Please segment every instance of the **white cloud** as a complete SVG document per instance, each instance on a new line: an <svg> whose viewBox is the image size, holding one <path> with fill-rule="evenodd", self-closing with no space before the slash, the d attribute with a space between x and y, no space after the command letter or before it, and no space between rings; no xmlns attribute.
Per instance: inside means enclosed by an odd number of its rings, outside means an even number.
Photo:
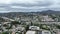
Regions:
<svg viewBox="0 0 60 34"><path fill-rule="evenodd" d="M12 0L0 0L0 4L7 4L11 3Z"/></svg>
<svg viewBox="0 0 60 34"><path fill-rule="evenodd" d="M30 4L35 3L33 4L40 2L52 2L54 0L0 0L0 3L32 3Z"/></svg>
<svg viewBox="0 0 60 34"><path fill-rule="evenodd" d="M15 3L19 5L12 5L8 7L11 11L12 7L15 11L16 8L16 10L21 9L33 9L31 10L38 9L42 10L45 9L56 9L54 10L59 9L60 9L60 0L0 0L0 4L11 4ZM6 10L4 7L2 10Z"/></svg>

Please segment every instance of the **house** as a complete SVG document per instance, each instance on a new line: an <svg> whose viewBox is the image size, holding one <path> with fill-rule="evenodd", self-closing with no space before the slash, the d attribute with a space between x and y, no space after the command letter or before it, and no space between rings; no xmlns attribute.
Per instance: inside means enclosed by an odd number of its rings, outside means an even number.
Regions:
<svg viewBox="0 0 60 34"><path fill-rule="evenodd" d="M55 29L56 34L60 34L60 29Z"/></svg>
<svg viewBox="0 0 60 34"><path fill-rule="evenodd" d="M54 21L54 19L53 19L47 15L43 16L42 15L41 21L46 21L44 22L50 21Z"/></svg>
<svg viewBox="0 0 60 34"><path fill-rule="evenodd" d="M15 32L17 34L19 33L24 34L25 32L25 28L23 27L16 27Z"/></svg>
<svg viewBox="0 0 60 34"><path fill-rule="evenodd" d="M12 22L5 22L2 24L4 28L8 28L12 26L11 25L10 23Z"/></svg>
<svg viewBox="0 0 60 34"><path fill-rule="evenodd" d="M32 30L38 30L41 29L37 26L30 26L29 29Z"/></svg>
<svg viewBox="0 0 60 34"><path fill-rule="evenodd" d="M51 34L51 32L47 30L42 30L38 31L34 30L29 30L25 33L28 34Z"/></svg>
<svg viewBox="0 0 60 34"><path fill-rule="evenodd" d="M12 34L15 34L15 32L12 32Z"/></svg>
<svg viewBox="0 0 60 34"><path fill-rule="evenodd" d="M20 34L24 34L26 32L25 27L22 26L24 25L17 25L16 28L13 24L12 29L9 30L13 32L11 33Z"/></svg>
<svg viewBox="0 0 60 34"><path fill-rule="evenodd" d="M43 30L42 33L43 34L51 34L51 32L47 30Z"/></svg>
<svg viewBox="0 0 60 34"><path fill-rule="evenodd" d="M38 31L38 34L51 34L51 32L47 30L42 30Z"/></svg>
<svg viewBox="0 0 60 34"><path fill-rule="evenodd" d="M36 34L36 31L27 31L26 34Z"/></svg>

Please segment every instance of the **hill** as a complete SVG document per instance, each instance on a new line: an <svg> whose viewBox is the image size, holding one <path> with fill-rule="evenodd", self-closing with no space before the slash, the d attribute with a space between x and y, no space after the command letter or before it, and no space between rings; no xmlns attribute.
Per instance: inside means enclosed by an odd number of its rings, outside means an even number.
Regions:
<svg viewBox="0 0 60 34"><path fill-rule="evenodd" d="M0 16L12 17L13 17L21 15L35 15L33 14L37 15L39 14L46 15L55 14L56 15L60 15L60 11L56 11L50 10L45 10L47 11L35 12L14 12L4 13L0 13Z"/></svg>

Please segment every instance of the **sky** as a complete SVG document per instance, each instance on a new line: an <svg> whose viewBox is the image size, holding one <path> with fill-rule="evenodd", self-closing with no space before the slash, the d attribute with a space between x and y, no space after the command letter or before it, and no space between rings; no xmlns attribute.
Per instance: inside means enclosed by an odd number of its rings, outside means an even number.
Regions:
<svg viewBox="0 0 60 34"><path fill-rule="evenodd" d="M34 11L34 12L38 11L47 10L55 10L60 11L60 0L0 0L0 13L11 12L20 12L18 11L23 12L30 12Z"/></svg>

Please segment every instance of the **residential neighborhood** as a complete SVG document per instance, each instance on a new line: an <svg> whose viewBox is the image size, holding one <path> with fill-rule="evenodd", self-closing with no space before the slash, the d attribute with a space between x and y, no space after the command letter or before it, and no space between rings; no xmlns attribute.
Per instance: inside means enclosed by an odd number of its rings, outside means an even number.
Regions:
<svg viewBox="0 0 60 34"><path fill-rule="evenodd" d="M34 14L31 16L31 15L25 15L25 16L24 15L21 15L17 17L14 17L14 18L8 18L8 17L4 17L2 16L0 17L1 20L5 20L0 22L0 34L60 34L60 22L58 20L56 21L56 19L52 19L51 16L48 15L34 15ZM57 19L58 19L58 18Z"/></svg>
<svg viewBox="0 0 60 34"><path fill-rule="evenodd" d="M60 34L60 0L0 0L0 34Z"/></svg>

